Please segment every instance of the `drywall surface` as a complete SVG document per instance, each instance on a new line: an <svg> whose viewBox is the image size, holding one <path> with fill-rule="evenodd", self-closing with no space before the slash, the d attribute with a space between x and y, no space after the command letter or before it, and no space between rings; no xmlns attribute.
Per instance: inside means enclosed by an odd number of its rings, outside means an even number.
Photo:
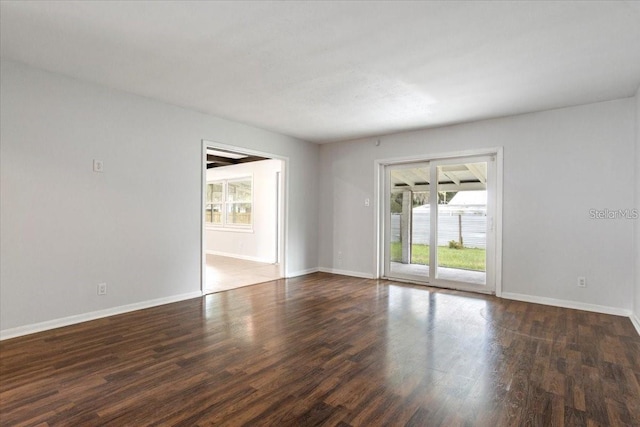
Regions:
<svg viewBox="0 0 640 427"><path fill-rule="evenodd" d="M9 61L1 61L1 144L0 149L1 217L0 329L4 330L100 310L196 292L200 289L201 233L201 173L202 139L285 156L289 159L288 248L287 271L289 275L317 267L317 199L308 195L317 193L318 146L285 136L69 78ZM104 161L104 173L92 172L93 159ZM97 296L98 283L108 283L108 295Z"/></svg>
<svg viewBox="0 0 640 427"><path fill-rule="evenodd" d="M207 181L216 181L250 177L253 183L252 224L250 230L229 228L223 229L219 227L208 226L205 230L205 248L208 253L241 258L260 262L275 263L277 259L277 192L278 188L277 177L277 172L281 171L282 161L273 159L209 169L207 173Z"/></svg>
<svg viewBox="0 0 640 427"><path fill-rule="evenodd" d="M635 207L639 213L640 211L640 87L635 95L636 108L636 112L635 159ZM640 326L640 218L635 220L635 299L634 310L635 320L637 327Z"/></svg>
<svg viewBox="0 0 640 427"><path fill-rule="evenodd" d="M628 209L634 194L634 153L635 99L628 98L606 102L452 126L337 143L321 145L321 199L323 214L320 218L320 268L337 269L367 275L376 273L376 206L365 207L364 199L376 197L375 160L437 154L504 146L503 233L503 292L572 301L630 310L633 303L633 220L591 219L590 209ZM578 276L586 276L588 285L585 289L576 287Z"/></svg>

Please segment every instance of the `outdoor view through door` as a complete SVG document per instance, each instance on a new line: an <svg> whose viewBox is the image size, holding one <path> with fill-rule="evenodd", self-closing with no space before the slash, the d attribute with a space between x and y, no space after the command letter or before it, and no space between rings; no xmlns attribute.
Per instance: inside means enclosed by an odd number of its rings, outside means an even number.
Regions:
<svg viewBox="0 0 640 427"><path fill-rule="evenodd" d="M385 166L385 230L385 276L443 286L493 292L495 288L493 273L493 225L495 198L495 160L490 156L472 157Z"/></svg>

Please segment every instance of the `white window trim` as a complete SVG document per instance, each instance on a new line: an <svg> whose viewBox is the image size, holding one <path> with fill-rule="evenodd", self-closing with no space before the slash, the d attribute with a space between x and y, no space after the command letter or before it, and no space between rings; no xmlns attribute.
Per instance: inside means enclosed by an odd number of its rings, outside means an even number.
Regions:
<svg viewBox="0 0 640 427"><path fill-rule="evenodd" d="M253 233L254 215L254 203L255 199L254 194L255 191L253 174L252 174L235 177L231 177L220 179L206 181L206 187L210 184L222 184L222 202L210 204L222 204L222 209L221 213L222 219L222 223L220 224L209 223L205 221L205 226L206 230L221 231L242 232L247 233ZM227 224L227 203L237 203L235 202L227 202L227 193L228 183L231 182L247 181L247 180L251 182L251 219L249 224ZM205 199L205 212L209 203L208 204ZM236 202L239 203L248 203L246 202Z"/></svg>

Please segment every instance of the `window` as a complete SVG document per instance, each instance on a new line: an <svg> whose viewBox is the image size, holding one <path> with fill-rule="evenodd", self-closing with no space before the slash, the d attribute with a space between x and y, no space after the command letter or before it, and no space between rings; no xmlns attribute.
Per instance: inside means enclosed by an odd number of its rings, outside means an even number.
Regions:
<svg viewBox="0 0 640 427"><path fill-rule="evenodd" d="M251 225L252 191L252 183L250 179L241 179L243 180L231 181L226 182L226 223L236 225Z"/></svg>
<svg viewBox="0 0 640 427"><path fill-rule="evenodd" d="M213 182L207 184L207 190L205 210L205 222L216 225L222 225L223 195L223 182Z"/></svg>
<svg viewBox="0 0 640 427"><path fill-rule="evenodd" d="M209 225L226 228L250 228L252 224L252 177L243 177L243 178L215 181L207 183L207 188L205 208L205 221Z"/></svg>

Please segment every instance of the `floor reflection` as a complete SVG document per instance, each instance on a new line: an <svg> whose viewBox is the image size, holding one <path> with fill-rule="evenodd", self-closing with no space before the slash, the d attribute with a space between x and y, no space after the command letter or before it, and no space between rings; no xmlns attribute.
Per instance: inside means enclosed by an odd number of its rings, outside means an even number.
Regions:
<svg viewBox="0 0 640 427"><path fill-rule="evenodd" d="M472 391L486 381L486 374L492 370L487 342L492 338L491 326L481 314L481 310L486 310L487 300L446 294L410 286L390 285L388 299L388 315L386 333L386 378L388 386L401 396L423 393L439 400L439 404L449 407L458 405L460 409ZM436 393L426 393L426 389L438 389Z"/></svg>
<svg viewBox="0 0 640 427"><path fill-rule="evenodd" d="M558 425L640 425L640 396L635 373L640 372L640 338L627 318L500 299L496 297L404 284L317 273L298 278L274 281L106 318L2 342L6 402L7 425L33 425L42 414L55 414L51 424L88 425L106 424L149 425L409 425L432 426L466 425L481 426Z"/></svg>
<svg viewBox="0 0 640 427"><path fill-rule="evenodd" d="M265 286L244 288L207 296L205 308L208 334L227 351L225 369L234 374L255 375L266 370L278 378L269 387L299 381L305 384L301 391L291 391L292 395L307 399L320 399L324 404L347 411L362 411L362 419L375 416L363 408L375 408L380 396L402 409L395 415L386 414L389 420L398 415L416 425L445 425L471 421L478 425L493 425L495 416L502 420L517 420L530 393L564 393L562 371L568 362L543 358L545 366L537 365L534 359L551 353L551 343L579 346L581 328L563 320L567 310L521 303L505 302L492 296L438 289L389 281L375 281L339 276L317 274L297 279L281 280ZM266 386L261 381L251 387ZM547 373L536 376L536 370Z"/></svg>

